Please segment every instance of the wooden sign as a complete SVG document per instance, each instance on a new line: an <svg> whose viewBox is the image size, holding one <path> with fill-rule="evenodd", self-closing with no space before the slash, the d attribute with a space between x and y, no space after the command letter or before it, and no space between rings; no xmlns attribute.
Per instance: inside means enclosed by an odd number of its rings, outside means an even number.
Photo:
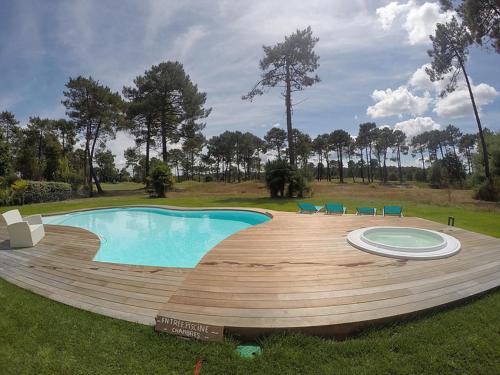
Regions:
<svg viewBox="0 0 500 375"><path fill-rule="evenodd" d="M216 326L193 322L162 316L157 316L155 319L156 323L155 328L156 331L165 332L174 335L206 341L223 341L223 336L224 326Z"/></svg>

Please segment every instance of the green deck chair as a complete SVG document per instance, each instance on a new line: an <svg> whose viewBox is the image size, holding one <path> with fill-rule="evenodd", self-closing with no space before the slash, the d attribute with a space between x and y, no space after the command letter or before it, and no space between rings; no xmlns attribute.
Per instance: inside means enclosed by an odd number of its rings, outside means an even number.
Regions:
<svg viewBox="0 0 500 375"><path fill-rule="evenodd" d="M356 208L356 215L367 215L376 216L376 208L370 207L358 207L360 208Z"/></svg>
<svg viewBox="0 0 500 375"><path fill-rule="evenodd" d="M346 212L346 207L342 206L344 205L340 203L326 203L324 207L325 207L325 214L335 214L344 215Z"/></svg>
<svg viewBox="0 0 500 375"><path fill-rule="evenodd" d="M319 211L317 207L311 203L299 202L298 205L299 209L299 213L315 213Z"/></svg>
<svg viewBox="0 0 500 375"><path fill-rule="evenodd" d="M383 216L396 216L403 217L403 208L400 206L384 206L383 209Z"/></svg>

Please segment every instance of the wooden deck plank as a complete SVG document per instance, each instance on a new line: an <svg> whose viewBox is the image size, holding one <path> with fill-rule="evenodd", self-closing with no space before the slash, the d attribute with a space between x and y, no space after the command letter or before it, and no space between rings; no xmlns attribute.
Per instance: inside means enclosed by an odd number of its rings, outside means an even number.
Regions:
<svg viewBox="0 0 500 375"><path fill-rule="evenodd" d="M347 326L355 328L367 322L396 317L457 301L500 286L500 239L416 218L303 215L272 211L273 220L238 232L221 242L205 255L194 269L185 269L124 265L92 261L100 245L98 237L87 231L77 228L47 225L45 238L33 249L9 250L7 233L4 223L0 222L0 277L29 290L60 302L108 316L152 325L157 314L197 322L230 327L230 331L248 334L284 328L316 333L335 332L336 328L345 332ZM355 249L346 242L345 237L351 230L376 225L413 226L440 231L457 237L462 242L462 251L450 258L426 261L407 261L378 256Z"/></svg>

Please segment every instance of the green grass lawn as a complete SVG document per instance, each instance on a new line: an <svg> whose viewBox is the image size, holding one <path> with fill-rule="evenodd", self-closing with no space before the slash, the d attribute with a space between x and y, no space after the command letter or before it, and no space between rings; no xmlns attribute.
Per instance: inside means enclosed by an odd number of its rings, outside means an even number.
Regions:
<svg viewBox="0 0 500 375"><path fill-rule="evenodd" d="M73 308L39 296L10 284L0 279L0 374L192 374L197 359L205 358L201 374L425 374L500 374L500 291L496 291L456 308L424 315L408 321L369 329L345 341L329 340L295 334L283 334L262 338L263 355L253 360L242 359L233 351L238 339L227 337L224 343L207 343L185 340L154 332L152 328L109 318ZM86 208L132 204L163 204L191 207L233 206L266 208L276 210L296 211L296 200L285 199L273 200L260 193L194 193L189 189L197 189L196 183L180 187L179 192L166 199L149 199L141 192L131 192L129 196L120 195L23 206L21 210L23 214L45 213ZM393 201L390 197L356 198L348 194L336 196L352 211L357 205L374 205L380 209L384 204L397 203L405 207L406 215L422 217L445 223L448 216L455 216L458 226L468 229L500 237L499 213L497 206L477 207L470 204L437 204L421 203L419 198ZM331 199L329 194L308 200L317 204Z"/></svg>
<svg viewBox="0 0 500 375"><path fill-rule="evenodd" d="M241 358L234 352L235 339L227 338L224 343L208 343L186 340L154 332L152 328L109 318L73 308L36 295L8 283L0 279L0 374L188 374L192 374L197 359L205 358L201 374L442 374L500 374L500 292L491 293L474 302L449 310L406 322L368 330L343 342L295 334L283 334L262 338L263 355L253 360Z"/></svg>

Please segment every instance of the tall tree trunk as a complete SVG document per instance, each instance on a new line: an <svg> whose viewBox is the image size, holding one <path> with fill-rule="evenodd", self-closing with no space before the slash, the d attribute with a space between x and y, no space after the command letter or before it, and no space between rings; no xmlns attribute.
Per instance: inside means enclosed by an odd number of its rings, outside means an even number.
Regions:
<svg viewBox="0 0 500 375"><path fill-rule="evenodd" d="M92 146L90 151L89 160L89 168L91 179L93 178L97 188L98 192L102 194L103 190L98 179L96 174L95 173L93 165L93 159L95 150L95 146L99 135L101 123L99 122L97 126Z"/></svg>
<svg viewBox="0 0 500 375"><path fill-rule="evenodd" d="M339 177L340 183L344 183L343 174L343 166L342 151L341 147L338 147L337 151L338 159L337 157L338 163Z"/></svg>
<svg viewBox="0 0 500 375"><path fill-rule="evenodd" d="M149 115L146 121L147 130L146 139L146 150L145 171L145 178L146 180L149 175L150 163L150 152L151 132L151 123L152 121L150 116Z"/></svg>
<svg viewBox="0 0 500 375"><path fill-rule="evenodd" d="M420 147L420 151L422 163L422 169L425 175L425 162L423 150L423 147Z"/></svg>
<svg viewBox="0 0 500 375"><path fill-rule="evenodd" d="M296 167L295 166L295 154L293 138L292 118L291 107L291 88L290 73L289 68L287 63L286 72L286 91L285 98L286 110L287 132L289 156L289 161L292 168Z"/></svg>
<svg viewBox="0 0 500 375"><path fill-rule="evenodd" d="M368 153L368 147L365 147L366 163L367 171L367 175L368 183L372 182L371 181L371 165Z"/></svg>
<svg viewBox="0 0 500 375"><path fill-rule="evenodd" d="M443 160L444 158L443 148L441 142L438 142L439 147L442 158Z"/></svg>
<svg viewBox="0 0 500 375"><path fill-rule="evenodd" d="M365 182L364 173L363 168L364 170L364 163L363 152L363 148L361 148L361 154L360 152L361 161L361 165L360 172L362 180L362 184L363 183Z"/></svg>
<svg viewBox="0 0 500 375"><path fill-rule="evenodd" d="M492 178L490 174L488 153L487 148L480 119L474 97L469 80L468 76L463 63L462 59L458 58L461 67L465 77L467 85L475 116L478 128L482 149L484 169L485 169L485 175L487 179L491 182Z"/></svg>
<svg viewBox="0 0 500 375"><path fill-rule="evenodd" d="M331 180L330 162L329 159L328 154L326 154L325 157L327 169L327 175L326 177L328 182L332 181Z"/></svg>
<svg viewBox="0 0 500 375"><path fill-rule="evenodd" d="M43 132L41 126L40 128L38 144L38 148L37 157L38 158L37 163L37 180L41 180L42 172L42 146Z"/></svg>
<svg viewBox="0 0 500 375"><path fill-rule="evenodd" d="M374 182L374 175L372 167L371 158L372 160L372 145L370 141L369 148L369 157L368 161L369 167L371 178L371 182Z"/></svg>
<svg viewBox="0 0 500 375"><path fill-rule="evenodd" d="M403 182L402 168L401 164L401 160L400 145L398 145L397 148L397 153L398 169L400 184L404 183Z"/></svg>
<svg viewBox="0 0 500 375"><path fill-rule="evenodd" d="M468 168L468 174L470 175L472 172L471 155L470 149L468 148L466 148L465 152L467 160Z"/></svg>
<svg viewBox="0 0 500 375"><path fill-rule="evenodd" d="M167 128L165 110L162 110L161 115L161 133L162 153L162 159L164 163L167 163L168 159L167 154L167 137L166 126Z"/></svg>

